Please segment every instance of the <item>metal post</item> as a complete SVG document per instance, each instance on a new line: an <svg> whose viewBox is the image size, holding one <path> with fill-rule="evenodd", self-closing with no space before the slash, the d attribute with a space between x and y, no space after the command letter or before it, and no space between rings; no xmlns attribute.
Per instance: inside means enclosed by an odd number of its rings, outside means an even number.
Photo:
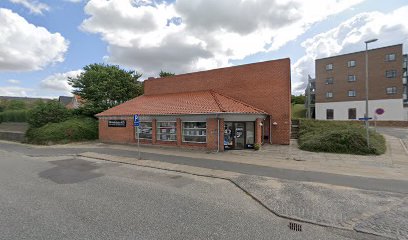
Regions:
<svg viewBox="0 0 408 240"><path fill-rule="evenodd" d="M140 128L141 127L137 126L137 132L138 146L138 159L141 160L140 145L140 137L139 136Z"/></svg>
<svg viewBox="0 0 408 240"><path fill-rule="evenodd" d="M368 120L369 116L368 111L368 92L369 94L368 87L369 87L368 84L368 43L374 42L378 40L379 39L370 39L372 40L365 41L366 46L365 57L365 68L366 72L365 87L365 121L366 133L367 147L371 146L370 145L369 138L369 124Z"/></svg>

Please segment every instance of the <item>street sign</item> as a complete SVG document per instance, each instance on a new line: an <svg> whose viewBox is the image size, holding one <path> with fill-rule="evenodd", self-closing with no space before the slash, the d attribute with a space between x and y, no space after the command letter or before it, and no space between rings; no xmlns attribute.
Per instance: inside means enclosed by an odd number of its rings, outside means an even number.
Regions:
<svg viewBox="0 0 408 240"><path fill-rule="evenodd" d="M138 114L134 115L134 126L139 127L140 125L140 120L138 115L136 115Z"/></svg>
<svg viewBox="0 0 408 240"><path fill-rule="evenodd" d="M365 121L373 119L370 117L368 118L358 118L358 120L362 120Z"/></svg>
<svg viewBox="0 0 408 240"><path fill-rule="evenodd" d="M383 108L377 108L375 111L376 114L381 115L385 113L383 112L385 112Z"/></svg>

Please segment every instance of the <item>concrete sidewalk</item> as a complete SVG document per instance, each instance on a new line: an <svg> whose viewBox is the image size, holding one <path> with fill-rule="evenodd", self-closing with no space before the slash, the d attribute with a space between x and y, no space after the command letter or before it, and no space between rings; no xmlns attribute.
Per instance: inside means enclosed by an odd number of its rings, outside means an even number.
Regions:
<svg viewBox="0 0 408 240"><path fill-rule="evenodd" d="M186 173L202 176L218 178L230 181L274 214L285 218L332 227L363 232L395 239L408 239L408 227L407 208L408 198L407 194L360 190L352 188L336 186L325 184L300 182L248 175L225 171L147 160L138 160L134 158L114 156L89 152L80 154L84 159L97 159L123 163L146 167Z"/></svg>
<svg viewBox="0 0 408 240"><path fill-rule="evenodd" d="M384 135L387 142L387 150L385 154L378 156L367 156L343 154L323 153L319 153L304 151L298 149L297 143L294 139L289 146L285 145L264 145L260 151L247 150L233 151L228 151L217 153L209 153L202 151L167 147L145 146L141 146L141 151L147 153L185 157L195 159L206 159L226 162L246 164L275 168L317 172L371 178L402 180L408 180L408 152L405 151L403 143L397 138L388 135ZM91 147L106 148L130 151L137 151L136 145L119 145L98 143L100 144L81 144L81 148ZM60 145L52 147L78 147L79 144L71 144L69 145Z"/></svg>

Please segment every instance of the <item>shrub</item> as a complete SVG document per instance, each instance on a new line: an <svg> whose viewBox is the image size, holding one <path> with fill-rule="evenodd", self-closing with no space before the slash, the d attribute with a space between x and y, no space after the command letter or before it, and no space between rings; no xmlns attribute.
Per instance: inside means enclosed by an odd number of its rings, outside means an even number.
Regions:
<svg viewBox="0 0 408 240"><path fill-rule="evenodd" d="M50 101L45 103L40 101L34 108L29 111L29 115L28 122L31 126L29 127L38 128L48 123L55 123L62 122L66 120L72 116L72 112L66 108L58 102L54 100L55 101Z"/></svg>
<svg viewBox="0 0 408 240"><path fill-rule="evenodd" d="M38 144L66 143L71 142L87 140L93 140L98 138L98 123L96 119L90 118L71 118L63 122L57 123L49 123L39 128L31 128L27 131L26 135L28 142Z"/></svg>
<svg viewBox="0 0 408 240"><path fill-rule="evenodd" d="M319 152L343 153L364 155L373 154L379 155L384 153L386 149L385 140L383 136L371 130L369 131L370 137L370 147L367 147L366 138L366 129L358 122L347 122L325 121L302 120L300 125L299 138L299 147L304 150Z"/></svg>
<svg viewBox="0 0 408 240"><path fill-rule="evenodd" d="M260 150L261 146L261 145L257 143L255 144L254 145L254 150L256 151Z"/></svg>
<svg viewBox="0 0 408 240"><path fill-rule="evenodd" d="M27 110L7 110L5 111L0 113L0 117L3 122L26 122L28 113Z"/></svg>

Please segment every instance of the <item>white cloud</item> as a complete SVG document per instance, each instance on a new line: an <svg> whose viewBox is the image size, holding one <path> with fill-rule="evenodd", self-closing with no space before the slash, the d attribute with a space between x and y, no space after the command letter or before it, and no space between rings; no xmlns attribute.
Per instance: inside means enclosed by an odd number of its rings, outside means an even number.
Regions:
<svg viewBox="0 0 408 240"><path fill-rule="evenodd" d="M34 90L30 88L26 88L13 86L4 86L0 88L0 96L14 96L25 97L30 95L31 96L34 91Z"/></svg>
<svg viewBox="0 0 408 240"><path fill-rule="evenodd" d="M39 70L50 64L64 61L64 55L68 48L69 42L59 33L51 33L45 28L36 26L27 22L24 18L8 9L0 8L0 71L26 71Z"/></svg>
<svg viewBox="0 0 408 240"><path fill-rule="evenodd" d="M81 0L65 0L65 1L73 3L79 3L83 1Z"/></svg>
<svg viewBox="0 0 408 240"><path fill-rule="evenodd" d="M408 25L405 19L408 14L408 6L405 6L387 14L377 12L361 13L343 22L338 26L328 31L324 32L304 41L301 45L305 48L306 54L293 64L292 71L293 89L295 93L302 93L305 89L308 74L314 75L314 59L321 58L346 53L364 50L365 46L364 41L369 39L376 38L380 39L375 43L370 46L384 46L403 43L407 45L408 35Z"/></svg>
<svg viewBox="0 0 408 240"><path fill-rule="evenodd" d="M21 83L19 82L21 81L13 79L9 79L9 80L6 81L13 84L17 84L16 85Z"/></svg>
<svg viewBox="0 0 408 240"><path fill-rule="evenodd" d="M178 73L224 66L228 65L229 61L242 59L252 54L276 50L288 42L297 38L315 23L323 20L329 16L339 13L363 1L364 0L316 0L312 3L300 0L261 0L257 1L249 0L178 0L173 3L162 3L156 4L149 0L90 0L85 7L85 11L89 16L81 25L82 30L93 33L100 34L102 39L109 44L109 56L108 61L130 67L147 74L158 73L161 69Z"/></svg>
<svg viewBox="0 0 408 240"><path fill-rule="evenodd" d="M72 88L68 83L68 77L76 77L81 74L84 70L73 70L75 71L71 71L63 73L57 73L49 76L44 79L40 81L40 87L45 89L63 92L66 94L71 95Z"/></svg>
<svg viewBox="0 0 408 240"><path fill-rule="evenodd" d="M8 0L11 2L17 4L19 4L30 10L30 12L34 14L38 14L42 15L44 11L49 11L50 9L48 5L44 3L40 2L36 0Z"/></svg>

